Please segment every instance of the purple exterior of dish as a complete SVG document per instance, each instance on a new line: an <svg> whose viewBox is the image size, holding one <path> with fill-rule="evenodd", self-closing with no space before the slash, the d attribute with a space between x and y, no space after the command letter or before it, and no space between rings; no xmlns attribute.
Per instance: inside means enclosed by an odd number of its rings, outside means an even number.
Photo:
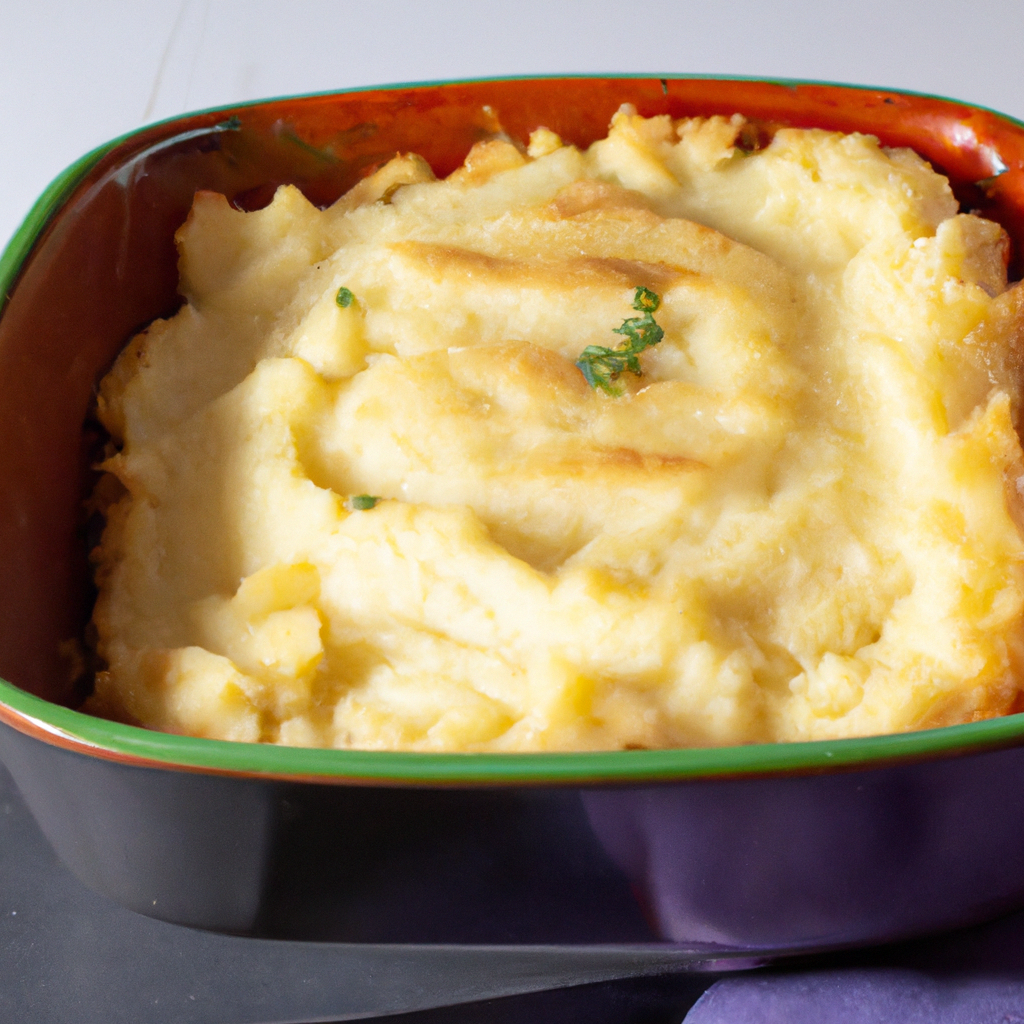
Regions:
<svg viewBox="0 0 1024 1024"><path fill-rule="evenodd" d="M374 942L650 942L657 939L621 870L614 865L592 832L578 790L562 788L419 788L329 785L149 768L63 750L0 724L0 756L58 856L89 886L142 914L205 929L295 939Z"/></svg>
<svg viewBox="0 0 1024 1024"><path fill-rule="evenodd" d="M1024 904L1024 751L1015 749L835 774L607 787L414 788L328 785L139 767L62 750L0 724L0 755L56 852L84 883L142 914L199 928L293 939L377 942L640 942L709 943L777 951L881 942L971 923Z"/></svg>
<svg viewBox="0 0 1024 1024"><path fill-rule="evenodd" d="M660 937L666 940L760 946L841 945L884 941L975 922L1024 903L1021 855L1024 838L1024 750L1012 749L969 756L833 774L716 781L636 789L585 791L582 796L592 827L608 852L629 877Z"/></svg>

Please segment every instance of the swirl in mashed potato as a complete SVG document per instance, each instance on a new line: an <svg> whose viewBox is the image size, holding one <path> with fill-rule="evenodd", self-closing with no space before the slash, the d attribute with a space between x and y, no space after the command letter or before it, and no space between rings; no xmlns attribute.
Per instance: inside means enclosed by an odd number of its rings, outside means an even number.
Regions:
<svg viewBox="0 0 1024 1024"><path fill-rule="evenodd" d="M260 212L242 213L217 194L201 193L179 234L182 310L133 339L101 386L98 410L118 449L105 464L108 526L98 552L97 651L106 664L88 708L157 729L238 740L345 748L498 751L663 747L813 739L891 732L976 719L1015 710L1022 681L1024 585L1020 500L1024 469L1017 433L1024 299L1006 280L1007 239L998 225L960 212L945 179L910 150L885 151L872 137L785 128L756 153L736 146L743 119L645 119L623 107L605 138L582 152L541 128L525 154L506 140L481 142L444 182L415 156L397 157L323 212L287 186ZM589 387L575 362L586 345L612 346L638 286L658 294L663 341L641 355L642 376L622 375L620 398Z"/></svg>

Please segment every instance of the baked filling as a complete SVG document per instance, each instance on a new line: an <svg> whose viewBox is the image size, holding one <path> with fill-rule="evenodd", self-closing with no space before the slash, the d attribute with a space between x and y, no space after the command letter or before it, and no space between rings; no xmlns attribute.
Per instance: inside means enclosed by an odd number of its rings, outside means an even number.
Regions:
<svg viewBox="0 0 1024 1024"><path fill-rule="evenodd" d="M1024 312L1021 286L1006 284L1007 239L999 225L959 211L945 179L910 150L883 150L873 137L786 128L753 153L740 145L744 119L645 119L623 107L605 138L582 152L539 128L526 151L498 138L476 145L459 171L439 182L419 157L399 156L322 212L288 186L264 210L243 214L217 194L200 193L178 237L183 308L133 339L99 388L99 414L115 446L95 498L108 523L95 557L99 594L94 621L104 664L87 709L156 729L233 740L345 748L471 751L582 750L789 741L894 732L995 716L1015 709L1022 683L1022 455L1018 435Z"/></svg>

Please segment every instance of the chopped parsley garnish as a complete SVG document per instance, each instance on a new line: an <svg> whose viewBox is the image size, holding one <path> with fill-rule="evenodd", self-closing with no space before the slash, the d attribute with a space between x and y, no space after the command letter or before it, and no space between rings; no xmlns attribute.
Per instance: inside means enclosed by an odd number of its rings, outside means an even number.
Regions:
<svg viewBox="0 0 1024 1024"><path fill-rule="evenodd" d="M380 497L363 494L350 497L349 504L352 510L369 510L374 508L377 503L381 500Z"/></svg>
<svg viewBox="0 0 1024 1024"><path fill-rule="evenodd" d="M336 302L339 307L346 308L350 306L354 301L355 297L352 291L346 287L340 287L336 295Z"/></svg>
<svg viewBox="0 0 1024 1024"><path fill-rule="evenodd" d="M633 305L643 316L626 319L620 327L613 329L613 333L625 336L627 340L614 349L596 345L586 346L576 364L591 387L600 389L613 396L622 395L622 389L616 383L619 376L627 370L638 376L643 375L638 357L642 351L659 343L664 337L663 329L654 321L653 314L660 306L660 296L645 287L641 286L635 289Z"/></svg>

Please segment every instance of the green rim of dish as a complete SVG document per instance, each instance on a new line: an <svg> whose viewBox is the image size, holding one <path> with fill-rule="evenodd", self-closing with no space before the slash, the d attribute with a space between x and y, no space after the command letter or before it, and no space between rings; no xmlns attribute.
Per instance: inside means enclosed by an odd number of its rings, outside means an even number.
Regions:
<svg viewBox="0 0 1024 1024"><path fill-rule="evenodd" d="M556 753L434 753L317 749L224 741L162 733L98 718L48 702L0 679L0 701L44 729L114 754L177 766L246 774L286 775L384 783L474 785L622 783L823 772L842 767L871 767L906 760L919 760L1015 745L1024 735L1024 714L929 730L843 740L700 748Z"/></svg>
<svg viewBox="0 0 1024 1024"><path fill-rule="evenodd" d="M617 783L829 771L841 767L868 767L906 760L918 760L1014 745L1024 741L1024 715L1019 714L961 725L907 733L826 741L662 750L500 754L490 753L463 754L313 749L212 740L157 732L98 718L43 700L0 678L0 702L43 729L116 755L176 766L245 774L289 775L406 784L548 784ZM129 132L87 153L56 177L36 201L0 256L0 312L23 264L49 222L85 176L104 156L142 133L198 114L234 111L297 96L272 98L190 112ZM747 81L788 86L818 85L932 98L984 110L1024 128L1024 122L990 108L909 90L808 80L746 76L610 73L533 75L379 85L332 92L304 94L309 97L476 82L583 78Z"/></svg>

